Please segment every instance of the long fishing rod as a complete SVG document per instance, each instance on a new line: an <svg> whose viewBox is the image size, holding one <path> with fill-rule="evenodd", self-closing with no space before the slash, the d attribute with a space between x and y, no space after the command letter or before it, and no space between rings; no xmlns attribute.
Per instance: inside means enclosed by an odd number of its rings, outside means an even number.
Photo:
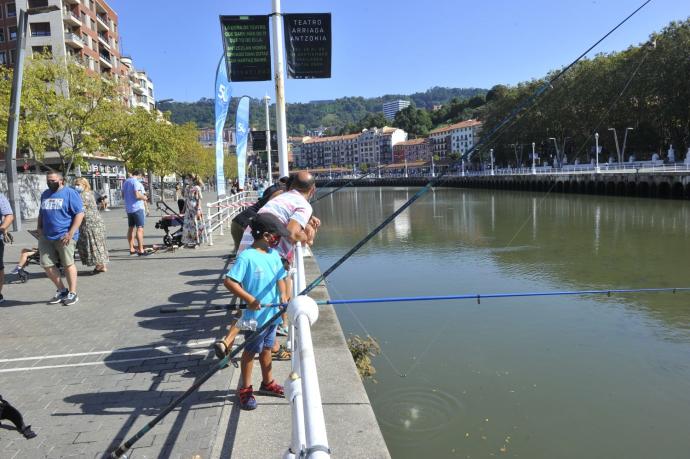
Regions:
<svg viewBox="0 0 690 459"><path fill-rule="evenodd" d="M501 298L532 297L561 296L588 295L596 295L605 294L609 297L613 294L634 293L647 293L670 292L675 293L679 292L690 291L690 287L662 287L656 288L616 289L550 291L528 292L488 293L417 296L370 298L327 300L316 301L316 305L334 305L376 303L452 300L475 300L479 303L482 299ZM209 307L160 307L160 313L221 311L232 310L243 310L248 308L248 304L230 304L226 305L216 305ZM265 305L265 307L287 307L286 303L271 305Z"/></svg>
<svg viewBox="0 0 690 459"><path fill-rule="evenodd" d="M359 177L352 179L344 184L314 199L309 203L313 204L326 197L346 187L351 186L355 183L380 170L383 166L379 166L371 170L364 174ZM335 180L330 180L327 184L323 186L326 187Z"/></svg>
<svg viewBox="0 0 690 459"><path fill-rule="evenodd" d="M214 374L221 369L226 367L230 359L234 356L249 343L256 341L261 333L280 317L283 308L273 316L249 338L205 374L189 389L170 404L157 416L126 442L110 454L112 458L122 457L131 446L148 432L170 412ZM445 171L427 184L390 216L379 225L368 235L303 290L299 295L304 295L308 293L321 283L325 278L333 272L396 217L424 194L445 175ZM627 17L563 70L546 85L537 91L530 101L542 94L552 83L602 41L633 16L652 0L646 0L642 5ZM488 135L493 136L499 129L510 121L526 103L523 103L496 127ZM463 159L486 141L481 141L462 156Z"/></svg>

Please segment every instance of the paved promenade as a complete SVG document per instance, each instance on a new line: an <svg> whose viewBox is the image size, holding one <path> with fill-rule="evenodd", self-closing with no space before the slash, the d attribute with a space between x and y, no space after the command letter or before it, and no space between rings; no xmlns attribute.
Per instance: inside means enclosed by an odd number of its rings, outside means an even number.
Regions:
<svg viewBox="0 0 690 459"><path fill-rule="evenodd" d="M79 266L79 303L70 307L46 304L55 289L37 264L26 268L31 274L27 284L15 283L15 276L6 275L5 302L0 307L0 394L19 408L39 436L29 441L4 423L0 430L0 457L4 459L83 457L99 458L135 433L215 363L208 346L226 331L227 312L190 312L160 315L159 307L171 305L206 307L231 301L222 284L222 276L229 266L230 236L214 237L215 246L164 252L145 257L130 257L125 238L127 221L121 208L103 214L107 228L111 259L108 274L90 275L90 268ZM289 412L287 400L258 396L259 408L253 412L240 412L234 398L240 371L231 366L218 373L135 445L129 458L257 458L281 456L290 441ZM333 457L389 457L364 390L358 380L333 309L324 308L313 332L325 411ZM11 270L21 248L36 245L25 230L15 236L15 245L6 247L6 271ZM162 232L153 228L157 217L147 219L145 243L149 245L162 243ZM289 362L275 363L276 377L282 382L289 372ZM25 222L25 229L33 229L36 222ZM308 263L313 274L317 269L313 260ZM254 376L258 387L260 375L257 367ZM326 296L323 286L316 294Z"/></svg>

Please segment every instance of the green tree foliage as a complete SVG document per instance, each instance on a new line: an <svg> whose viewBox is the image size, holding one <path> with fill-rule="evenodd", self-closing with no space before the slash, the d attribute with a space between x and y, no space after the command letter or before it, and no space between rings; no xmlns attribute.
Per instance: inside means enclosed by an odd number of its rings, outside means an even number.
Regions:
<svg viewBox="0 0 690 459"><path fill-rule="evenodd" d="M638 160L650 158L653 153L663 153L671 144L677 152L684 153L690 145L690 58L690 19L682 22L673 22L659 33L651 36L649 42L620 52L598 55L593 58L580 61L561 78L528 109L522 111L514 122L509 124L487 147L494 148L498 163L516 163L516 145L527 145L531 151L531 142L535 142L542 159L553 156L557 159L555 140L561 157L566 156L571 164L575 159L587 163L593 158L594 132L599 132L604 151L600 160L606 161L609 156L616 157L614 138L608 127L617 128L620 142L625 128L634 127L628 137L626 156L633 152ZM489 132L556 73L551 73L542 79L521 83L516 86L495 86L486 95L487 104L481 110L484 123L484 132Z"/></svg>
<svg viewBox="0 0 690 459"><path fill-rule="evenodd" d="M398 99L411 100L417 107L429 110L438 105L446 104L455 97L458 101L471 99L476 96L484 96L486 89L468 88L447 88L435 87L426 91L409 95L388 95L374 98L346 97L333 100L288 104L286 108L288 135L304 135L307 131L321 127L329 127L331 135L341 132L351 132L368 115L382 114L382 103ZM214 99L203 98L196 102L179 102L168 100L159 102L159 109L171 112L171 121L178 124L192 121L201 127L214 127ZM250 125L254 128L265 129L264 102L253 98L250 102ZM232 125L236 110L237 98L233 98L229 111L227 122ZM275 106L271 104L270 111L273 120L275 112Z"/></svg>
<svg viewBox="0 0 690 459"><path fill-rule="evenodd" d="M350 123L341 129L340 134L349 134L362 132L364 129L379 128L390 125L393 123L386 119L383 113L368 113L356 123Z"/></svg>
<svg viewBox="0 0 690 459"><path fill-rule="evenodd" d="M84 165L83 156L93 154L99 151L100 145L97 134L109 120L118 95L113 81L102 78L95 78L87 73L85 68L72 62L63 65L44 56L27 61L23 81L22 110L20 125L20 148L29 148L35 156L36 160L41 161L47 151L55 151L59 157L62 171L67 175L75 165Z"/></svg>
<svg viewBox="0 0 690 459"><path fill-rule="evenodd" d="M411 105L396 113L393 125L405 131L409 134L415 136L426 136L432 127L432 121L431 117L427 111L423 109L419 109Z"/></svg>

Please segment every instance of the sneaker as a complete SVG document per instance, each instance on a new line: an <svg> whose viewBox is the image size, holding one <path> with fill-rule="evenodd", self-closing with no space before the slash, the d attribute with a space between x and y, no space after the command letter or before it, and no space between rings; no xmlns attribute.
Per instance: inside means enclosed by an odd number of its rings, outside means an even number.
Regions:
<svg viewBox="0 0 690 459"><path fill-rule="evenodd" d="M283 397L284 395L284 388L273 380L270 383L266 384L262 382L260 388L258 392L264 395L268 395L272 396Z"/></svg>
<svg viewBox="0 0 690 459"><path fill-rule="evenodd" d="M62 302L68 295L68 291L69 290L66 289L62 290L57 290L54 296L48 302L48 304L57 304Z"/></svg>
<svg viewBox="0 0 690 459"><path fill-rule="evenodd" d="M239 394L240 408L244 410L252 410L256 409L257 405L256 399L253 394L253 386L248 387L239 389Z"/></svg>
<svg viewBox="0 0 690 459"><path fill-rule="evenodd" d="M15 275L19 274L21 267L20 266L16 266L10 273L10 274Z"/></svg>
<svg viewBox="0 0 690 459"><path fill-rule="evenodd" d="M65 306L69 306L74 304L78 302L79 299L76 293L72 292L69 292L66 297L62 300L62 304Z"/></svg>
<svg viewBox="0 0 690 459"><path fill-rule="evenodd" d="M276 335L279 336L288 336L288 334L289 332L287 327L283 326L278 326L276 329Z"/></svg>

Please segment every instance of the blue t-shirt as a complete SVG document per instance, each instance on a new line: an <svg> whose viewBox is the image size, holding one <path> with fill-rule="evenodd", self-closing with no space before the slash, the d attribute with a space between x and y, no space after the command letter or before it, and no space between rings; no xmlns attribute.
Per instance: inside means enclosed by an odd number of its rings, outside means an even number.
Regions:
<svg viewBox="0 0 690 459"><path fill-rule="evenodd" d="M45 238L51 240L57 240L63 237L69 230L72 224L73 218L78 214L84 212L82 199L79 193L71 187L64 186L55 192L53 192L49 189L43 192L41 196L41 203L40 214L42 222L42 230ZM73 237L77 241L79 234L78 228Z"/></svg>
<svg viewBox="0 0 690 459"><path fill-rule="evenodd" d="M143 200L138 200L136 196L137 191L143 193L145 192L143 184L136 178L132 177L123 182L122 191L126 209L126 213L133 213L146 208Z"/></svg>
<svg viewBox="0 0 690 459"><path fill-rule="evenodd" d="M287 276L286 272L278 252L272 249L265 253L253 248L249 248L241 253L226 276L242 284L243 289L253 296L262 304L280 304L280 297L277 282ZM257 311L247 309L243 311L243 319L255 319L259 328L278 312L278 307L263 307Z"/></svg>

